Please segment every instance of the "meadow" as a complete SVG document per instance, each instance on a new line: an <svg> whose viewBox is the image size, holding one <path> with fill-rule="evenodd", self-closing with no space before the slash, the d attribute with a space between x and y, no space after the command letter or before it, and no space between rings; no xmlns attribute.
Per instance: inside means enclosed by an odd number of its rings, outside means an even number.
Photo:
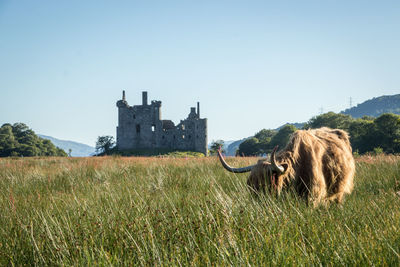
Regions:
<svg viewBox="0 0 400 267"><path fill-rule="evenodd" d="M232 265L236 266L249 265L257 266L274 265L373 265L400 266L400 192L400 156L357 156L355 187L353 193L346 197L343 205L332 204L327 207L311 208L293 192L287 192L278 198L268 194L255 197L246 189L247 174L234 174L226 172L214 157L202 158L147 158L143 157L53 158L0 158L0 265L140 265L149 266ZM239 166L255 163L257 158L227 158L230 165Z"/></svg>

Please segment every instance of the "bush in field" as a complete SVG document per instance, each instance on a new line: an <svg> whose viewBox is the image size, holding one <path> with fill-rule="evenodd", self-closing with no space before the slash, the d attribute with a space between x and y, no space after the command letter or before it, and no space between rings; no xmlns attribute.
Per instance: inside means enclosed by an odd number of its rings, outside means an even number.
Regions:
<svg viewBox="0 0 400 267"><path fill-rule="evenodd" d="M224 141L222 140L215 140L217 141L213 141L210 147L209 151L210 155L216 155L219 149L222 149L222 153L225 153L224 149L223 151Z"/></svg>
<svg viewBox="0 0 400 267"><path fill-rule="evenodd" d="M48 140L43 139L39 137L26 125L22 123L16 123L13 125L7 123L2 125L0 129L0 157L17 156L22 156L26 157L33 156L68 156L62 149L56 147Z"/></svg>
<svg viewBox="0 0 400 267"><path fill-rule="evenodd" d="M96 143L96 151L98 154L99 155L106 155L110 154L113 150L112 150L115 146L115 144L114 137L110 136L99 136Z"/></svg>

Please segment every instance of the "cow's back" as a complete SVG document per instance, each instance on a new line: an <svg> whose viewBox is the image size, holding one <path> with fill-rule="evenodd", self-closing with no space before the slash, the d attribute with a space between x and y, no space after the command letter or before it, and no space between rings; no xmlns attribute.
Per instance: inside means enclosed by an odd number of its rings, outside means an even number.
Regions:
<svg viewBox="0 0 400 267"><path fill-rule="evenodd" d="M293 160L294 174L296 175L297 189L303 193L308 193L310 187L314 185L319 185L325 188L326 193L320 193L326 197L330 197L339 193L340 202L343 193L350 193L353 187L353 178L355 170L354 160L348 134L344 131L339 129L324 128L295 131L286 149L291 155Z"/></svg>

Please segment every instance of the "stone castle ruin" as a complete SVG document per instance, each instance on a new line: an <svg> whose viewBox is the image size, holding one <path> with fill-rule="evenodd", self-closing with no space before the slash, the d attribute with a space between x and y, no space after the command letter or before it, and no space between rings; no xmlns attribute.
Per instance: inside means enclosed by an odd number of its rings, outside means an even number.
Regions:
<svg viewBox="0 0 400 267"><path fill-rule="evenodd" d="M161 115L161 101L152 101L148 105L147 96L147 92L142 92L142 105L129 106L125 98L125 91L123 91L122 100L117 101L118 113L117 140L117 146L119 150L154 150L161 149L170 150L193 151L200 152L207 155L207 118L200 119L200 105L197 101L197 112L195 107L192 107L188 116L185 120L181 120L179 124L175 125L171 120L162 120Z"/></svg>

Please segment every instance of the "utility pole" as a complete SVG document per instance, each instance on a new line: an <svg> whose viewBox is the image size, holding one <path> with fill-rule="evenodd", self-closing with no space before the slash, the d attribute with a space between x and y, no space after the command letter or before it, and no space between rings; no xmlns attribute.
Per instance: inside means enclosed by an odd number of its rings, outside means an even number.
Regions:
<svg viewBox="0 0 400 267"><path fill-rule="evenodd" d="M322 115L324 112L324 110L322 106L321 106L319 110L320 115Z"/></svg>
<svg viewBox="0 0 400 267"><path fill-rule="evenodd" d="M352 108L353 104L352 97L349 98L349 102L350 110Z"/></svg>

